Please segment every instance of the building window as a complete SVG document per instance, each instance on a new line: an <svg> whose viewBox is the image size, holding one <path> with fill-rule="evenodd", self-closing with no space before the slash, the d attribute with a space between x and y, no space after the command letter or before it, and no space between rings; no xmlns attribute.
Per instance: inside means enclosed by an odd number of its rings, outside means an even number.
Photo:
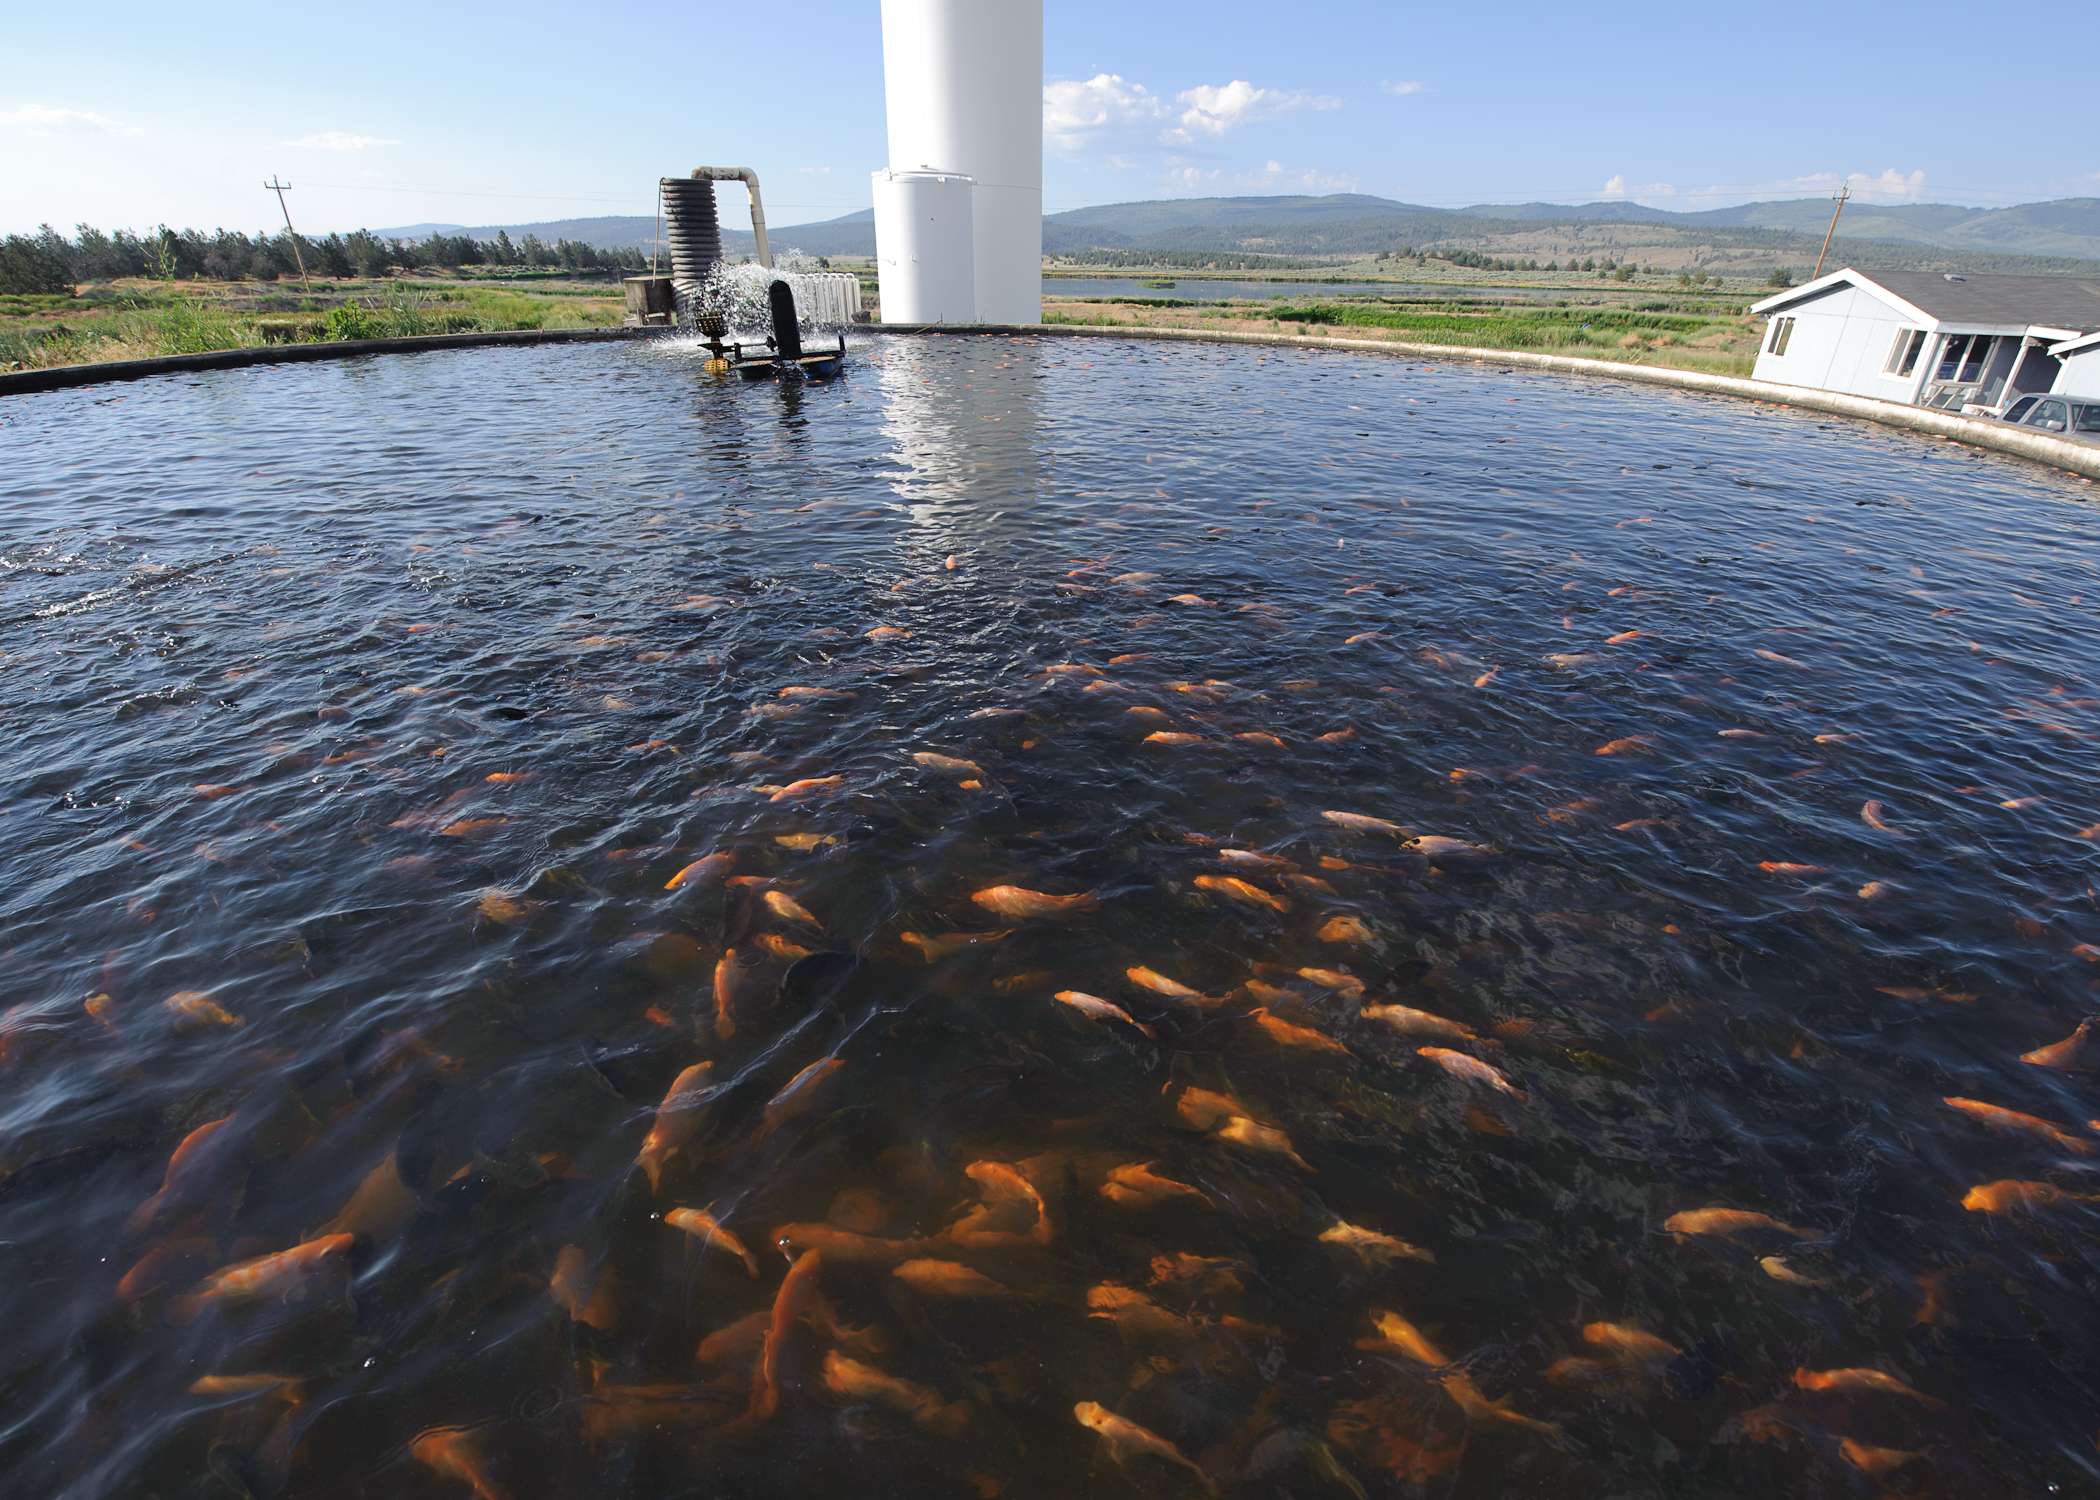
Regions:
<svg viewBox="0 0 2100 1500"><path fill-rule="evenodd" d="M1926 335L1925 329L1898 329L1884 367L1884 373L1896 377L1908 377L1915 370Z"/></svg>
<svg viewBox="0 0 2100 1500"><path fill-rule="evenodd" d="M1975 335L1970 342L1970 346L1959 377L1964 382L1973 382L1979 380L1996 342L1995 336Z"/></svg>
<svg viewBox="0 0 2100 1500"><path fill-rule="evenodd" d="M1777 357L1785 355L1796 319L1790 315L1774 319L1766 351Z"/></svg>

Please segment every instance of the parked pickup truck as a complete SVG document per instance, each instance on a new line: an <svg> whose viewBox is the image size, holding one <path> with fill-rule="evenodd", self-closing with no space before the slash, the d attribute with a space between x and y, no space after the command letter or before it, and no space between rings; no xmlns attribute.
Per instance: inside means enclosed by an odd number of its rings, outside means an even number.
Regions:
<svg viewBox="0 0 2100 1500"><path fill-rule="evenodd" d="M2100 441L2100 398L2092 398L2046 394L2022 395L2005 408L1999 419L2010 423L2088 441Z"/></svg>

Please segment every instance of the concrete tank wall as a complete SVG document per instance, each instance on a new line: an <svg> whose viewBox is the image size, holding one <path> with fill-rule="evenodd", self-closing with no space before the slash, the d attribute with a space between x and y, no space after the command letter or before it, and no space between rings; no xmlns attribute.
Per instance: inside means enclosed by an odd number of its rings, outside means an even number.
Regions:
<svg viewBox="0 0 2100 1500"><path fill-rule="evenodd" d="M1030 324L1040 321L1043 0L882 0L883 52L890 169L894 172L930 171L973 178L975 321Z"/></svg>

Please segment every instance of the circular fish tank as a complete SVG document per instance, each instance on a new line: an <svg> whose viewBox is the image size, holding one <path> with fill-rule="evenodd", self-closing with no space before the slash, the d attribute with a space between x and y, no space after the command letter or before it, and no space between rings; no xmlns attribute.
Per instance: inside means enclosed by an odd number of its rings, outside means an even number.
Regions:
<svg viewBox="0 0 2100 1500"><path fill-rule="evenodd" d="M724 382L678 342L459 352L153 379L0 405L0 808L4 1489L47 1496L1275 1495L2044 1494L2094 1483L2099 1134L2084 1031L2100 957L2096 521L2087 485L1916 437L1699 396L1392 358L1131 341L873 336L827 385Z"/></svg>

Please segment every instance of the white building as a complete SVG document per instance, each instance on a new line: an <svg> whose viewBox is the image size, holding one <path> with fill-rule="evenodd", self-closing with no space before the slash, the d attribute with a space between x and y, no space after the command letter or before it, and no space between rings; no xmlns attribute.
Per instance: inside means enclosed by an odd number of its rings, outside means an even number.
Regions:
<svg viewBox="0 0 2100 1500"><path fill-rule="evenodd" d="M2060 370L2051 389L2053 394L2100 399L2100 331L2052 346L2048 353L2060 362Z"/></svg>
<svg viewBox="0 0 2100 1500"><path fill-rule="evenodd" d="M1751 311L1768 319L1754 378L1954 411L1970 405L1997 409L2018 394L2048 391L2059 374L2059 357L2051 350L2100 329L2100 279L2051 276L1967 275L1909 272L1864 273L1848 267L1754 304Z"/></svg>

